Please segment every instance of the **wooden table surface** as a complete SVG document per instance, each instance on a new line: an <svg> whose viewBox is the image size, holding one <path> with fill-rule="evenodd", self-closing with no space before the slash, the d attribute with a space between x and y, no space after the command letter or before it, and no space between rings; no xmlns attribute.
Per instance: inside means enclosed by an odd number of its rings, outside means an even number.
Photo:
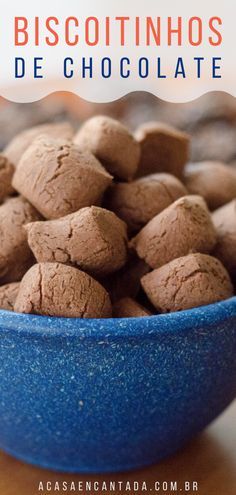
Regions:
<svg viewBox="0 0 236 495"><path fill-rule="evenodd" d="M198 481L198 492L189 491L188 493L197 493L197 495L236 495L236 402L234 402L223 415L219 418L203 433L184 449L177 454L157 465L141 471L123 474L104 476L64 475L35 468L15 460L0 452L0 495L36 495L72 493L91 494L110 493L102 491L92 492L79 491L76 484L76 491L57 491L53 490L49 492L45 490L45 482L50 481L54 483L64 481L77 483L82 480L83 485L86 480L93 481L111 480L118 481L146 481L148 488L153 487L156 480L160 482L160 491L151 490L157 494L187 493L183 487L183 481ZM162 481L178 481L178 492L170 491L170 483L168 487L168 491L164 491L167 486L162 487ZM127 493L151 493L131 490L126 492L122 490L122 494ZM39 491L39 484L41 480L44 484L44 491ZM115 494L120 493L116 490Z"/></svg>

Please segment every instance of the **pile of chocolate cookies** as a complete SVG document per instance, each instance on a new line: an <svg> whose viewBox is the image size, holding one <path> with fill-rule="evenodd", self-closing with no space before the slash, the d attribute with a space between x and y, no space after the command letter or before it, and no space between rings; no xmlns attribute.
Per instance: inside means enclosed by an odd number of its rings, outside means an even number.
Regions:
<svg viewBox="0 0 236 495"><path fill-rule="evenodd" d="M18 312L53 316L86 318L137 317L182 310L213 303L233 296L233 285L236 274L236 170L222 162L189 163L189 136L161 122L150 122L139 127L133 135L125 126L110 117L96 116L83 124L76 134L69 123L48 124L34 127L19 134L9 143L0 156L0 308Z"/></svg>

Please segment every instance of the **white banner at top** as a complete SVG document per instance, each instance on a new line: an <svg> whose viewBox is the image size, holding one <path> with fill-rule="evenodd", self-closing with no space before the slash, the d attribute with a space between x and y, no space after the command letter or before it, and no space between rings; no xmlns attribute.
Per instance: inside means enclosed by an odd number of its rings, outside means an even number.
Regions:
<svg viewBox="0 0 236 495"><path fill-rule="evenodd" d="M235 30L236 5L235 0L200 0L193 2L186 0L146 0L142 3L135 0L121 0L117 2L109 0L76 0L40 2L7 0L0 2L1 9L0 26L0 95L15 102L32 102L56 91L70 91L89 101L100 102L112 101L134 91L147 91L165 100L173 102L187 102L211 90L221 90L236 96L236 83Z"/></svg>

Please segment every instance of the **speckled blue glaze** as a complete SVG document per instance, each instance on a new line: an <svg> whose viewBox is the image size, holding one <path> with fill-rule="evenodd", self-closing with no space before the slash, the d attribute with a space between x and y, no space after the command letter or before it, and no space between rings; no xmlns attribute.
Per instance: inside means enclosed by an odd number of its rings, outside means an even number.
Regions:
<svg viewBox="0 0 236 495"><path fill-rule="evenodd" d="M102 472L128 470L153 463L175 451L216 417L234 398L236 390L236 297L224 302L184 312L138 319L94 320L65 319L16 314L0 311L0 448L20 458L36 465L69 472Z"/></svg>

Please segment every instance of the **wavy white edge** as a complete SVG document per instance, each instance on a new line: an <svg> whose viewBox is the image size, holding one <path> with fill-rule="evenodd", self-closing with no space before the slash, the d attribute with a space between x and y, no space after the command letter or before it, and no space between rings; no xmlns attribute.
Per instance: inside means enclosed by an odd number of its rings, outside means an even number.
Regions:
<svg viewBox="0 0 236 495"><path fill-rule="evenodd" d="M181 98L176 99L176 97L172 98L164 95L160 90L160 92L156 92L145 90L140 90L140 88L135 89L135 88L131 91L126 92L126 91L117 92L112 98L107 98L103 100L100 99L99 101L95 98L89 98L81 92L66 90L62 87L51 91L38 91L37 97L33 95L30 97L28 96L26 101L25 96L14 98L8 96L7 91L5 93L4 91L0 92L0 96L12 103L31 103L39 101L51 95L56 94L61 92L71 94L77 96L85 101L92 103L102 103L100 104L111 103L117 101L125 97L134 93L147 93L152 95L166 102L177 104L181 104L190 102L196 100L206 94L213 92L219 92L226 93L233 97L236 97L236 88L234 92L228 89L216 89L214 86L205 91L193 91L191 95L187 99L185 96L182 100Z"/></svg>

